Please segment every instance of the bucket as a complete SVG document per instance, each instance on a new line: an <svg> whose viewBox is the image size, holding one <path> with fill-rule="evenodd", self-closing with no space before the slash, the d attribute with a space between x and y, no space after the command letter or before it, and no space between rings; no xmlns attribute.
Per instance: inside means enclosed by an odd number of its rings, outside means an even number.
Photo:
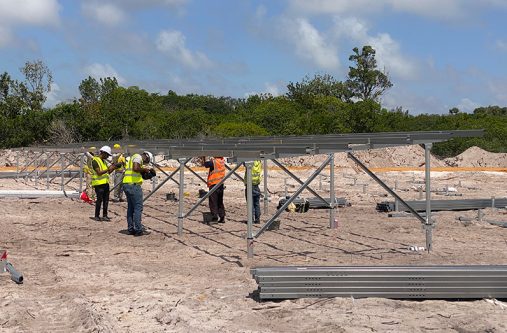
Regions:
<svg viewBox="0 0 507 333"><path fill-rule="evenodd" d="M210 212L203 212L203 223L208 224L216 223L219 221L217 220L213 221L213 214Z"/></svg>
<svg viewBox="0 0 507 333"><path fill-rule="evenodd" d="M208 192L202 189L199 189L199 198L203 198Z"/></svg>
<svg viewBox="0 0 507 333"><path fill-rule="evenodd" d="M176 201L176 196L174 192L170 192L172 193L167 193L166 196L166 200L169 201Z"/></svg>

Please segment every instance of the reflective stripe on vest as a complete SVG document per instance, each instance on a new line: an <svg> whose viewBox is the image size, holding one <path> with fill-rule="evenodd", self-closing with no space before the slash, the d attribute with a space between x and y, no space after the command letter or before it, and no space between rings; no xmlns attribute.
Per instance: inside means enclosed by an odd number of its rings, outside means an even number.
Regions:
<svg viewBox="0 0 507 333"><path fill-rule="evenodd" d="M125 184L142 184L143 180L141 174L142 173L136 172L133 170L133 163L134 158L138 157L140 158L141 156L138 154L134 154L133 156L127 159L127 161L124 175L123 182ZM142 157L141 159L141 166L143 165L142 161Z"/></svg>
<svg viewBox="0 0 507 333"><path fill-rule="evenodd" d="M258 160L255 160L252 167L252 184L254 185L258 185L261 183L262 169L262 162ZM246 185L247 177L246 170L245 169L244 182Z"/></svg>
<svg viewBox="0 0 507 333"><path fill-rule="evenodd" d="M94 186L105 184L109 183L109 173L105 173L99 176L96 171L96 170L92 168L92 178L91 185ZM94 157L92 161L96 161L99 167L100 171L108 170L107 166L103 160L99 157Z"/></svg>
<svg viewBox="0 0 507 333"><path fill-rule="evenodd" d="M210 170L207 180L207 186L210 187L217 184L218 183L225 177L225 162L223 158L213 158L213 170Z"/></svg>

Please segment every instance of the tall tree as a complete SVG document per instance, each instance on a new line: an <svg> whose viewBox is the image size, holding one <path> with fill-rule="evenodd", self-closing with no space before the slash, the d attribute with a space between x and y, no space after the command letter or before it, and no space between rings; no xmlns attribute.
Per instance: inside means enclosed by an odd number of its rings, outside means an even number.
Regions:
<svg viewBox="0 0 507 333"><path fill-rule="evenodd" d="M95 78L89 76L81 82L79 86L79 91L81 95L80 103L87 105L99 102L100 92L100 85Z"/></svg>
<svg viewBox="0 0 507 333"><path fill-rule="evenodd" d="M53 82L52 74L49 68L40 59L32 62L27 61L24 66L19 69L25 77L25 82L19 84L18 89L21 96L25 99L27 104L32 111L37 111L42 110L42 107L47 98L47 94L51 91L51 85Z"/></svg>
<svg viewBox="0 0 507 333"><path fill-rule="evenodd" d="M348 76L346 83L348 87L352 92L355 97L361 100L371 100L378 101L382 94L393 85L385 71L381 71L377 69L377 63L375 57L376 52L372 47L367 45L362 47L361 53L356 46L353 50L354 54L349 57L349 60L355 64L355 67L350 66Z"/></svg>

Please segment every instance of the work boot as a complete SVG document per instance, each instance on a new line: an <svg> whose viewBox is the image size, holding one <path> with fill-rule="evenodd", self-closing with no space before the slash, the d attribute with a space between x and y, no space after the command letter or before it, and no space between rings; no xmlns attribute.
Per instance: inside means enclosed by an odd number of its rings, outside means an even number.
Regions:
<svg viewBox="0 0 507 333"><path fill-rule="evenodd" d="M102 219L98 216L97 216L93 218L95 221L102 221Z"/></svg>
<svg viewBox="0 0 507 333"><path fill-rule="evenodd" d="M105 217L102 217L102 221L108 222L112 220L107 216L103 216Z"/></svg>
<svg viewBox="0 0 507 333"><path fill-rule="evenodd" d="M218 223L225 223L225 217L221 217L218 221Z"/></svg>
<svg viewBox="0 0 507 333"><path fill-rule="evenodd" d="M143 231L139 231L134 234L134 237L137 237L151 234L151 232L147 230L141 230Z"/></svg>

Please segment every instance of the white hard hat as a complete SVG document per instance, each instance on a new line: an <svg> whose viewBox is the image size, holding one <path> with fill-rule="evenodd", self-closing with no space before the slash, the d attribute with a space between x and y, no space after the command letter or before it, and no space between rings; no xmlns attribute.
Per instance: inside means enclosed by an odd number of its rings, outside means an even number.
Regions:
<svg viewBox="0 0 507 333"><path fill-rule="evenodd" d="M148 151L146 151L142 152L148 156L150 160L149 162L154 163L154 158L152 153Z"/></svg>
<svg viewBox="0 0 507 333"><path fill-rule="evenodd" d="M104 146L98 151L103 152L109 155L110 157L112 154L110 146Z"/></svg>

